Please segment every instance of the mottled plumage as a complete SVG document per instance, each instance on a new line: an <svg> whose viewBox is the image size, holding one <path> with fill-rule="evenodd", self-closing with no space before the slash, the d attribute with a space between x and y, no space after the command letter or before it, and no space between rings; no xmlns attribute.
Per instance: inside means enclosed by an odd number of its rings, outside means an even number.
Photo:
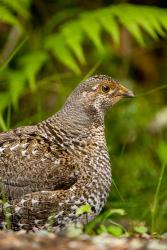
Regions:
<svg viewBox="0 0 167 250"><path fill-rule="evenodd" d="M101 210L107 198L111 182L111 176L110 163L104 133L104 115L106 110L124 96L132 97L133 93L108 76L101 75L92 77L80 84L69 97L61 110L51 117L37 125L18 128L5 133L0 133L0 170L1 198L6 195L9 209L12 214L12 225L13 229L18 230L22 228L28 230L48 227L48 216L52 222L53 230L58 231L65 228L70 222L84 224L93 219ZM76 215L77 208L89 203L92 213L88 214ZM2 225L4 218L4 210L3 206L0 211L0 220Z"/></svg>

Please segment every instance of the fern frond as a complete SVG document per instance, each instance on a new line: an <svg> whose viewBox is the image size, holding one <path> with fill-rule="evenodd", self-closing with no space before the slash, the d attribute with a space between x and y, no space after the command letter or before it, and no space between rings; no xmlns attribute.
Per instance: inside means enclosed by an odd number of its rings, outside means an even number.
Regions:
<svg viewBox="0 0 167 250"><path fill-rule="evenodd" d="M65 65L72 70L77 74L80 74L80 70L76 63L74 58L71 52L66 44L66 43L63 36L60 34L58 35L52 35L48 37L47 38L45 41L45 47L46 49L50 49L53 53L56 58Z"/></svg>
<svg viewBox="0 0 167 250"><path fill-rule="evenodd" d="M165 34L166 33L162 30L167 28L167 24L163 23L162 25L162 21L166 16L167 18L167 12L161 9L156 7L140 6L135 6L127 4L122 5L113 7L113 12L120 21L129 31L137 40L140 44L142 42L141 37L143 36L142 31L140 28L142 28L154 39L158 39L158 35L164 36ZM136 29L132 27L138 26L138 28ZM161 19L159 18L161 15Z"/></svg>
<svg viewBox="0 0 167 250"><path fill-rule="evenodd" d="M8 108L10 97L9 93L7 91L5 92L0 92L0 114L2 114L2 113L7 106Z"/></svg>
<svg viewBox="0 0 167 250"><path fill-rule="evenodd" d="M145 46L146 44L145 38L146 32L152 39L156 40L160 37L166 36L167 24L167 11L156 7L142 6L138 6L130 4L121 4L119 5L114 5L109 7L96 10L90 12L88 11L80 14L78 18L72 21L68 22L61 26L59 32L51 35L45 39L45 48L50 49L58 60L62 62L76 73L79 73L79 68L71 52L72 51L80 62L82 65L85 61L83 51L83 44L84 40L89 39L95 46L98 52L103 53L105 47L103 44L102 36L101 35L102 31L106 31L111 37L114 43L118 45L120 41L120 32L119 25L122 24L131 34L136 40L140 46Z"/></svg>
<svg viewBox="0 0 167 250"><path fill-rule="evenodd" d="M18 107L18 101L23 92L25 88L26 82L26 78L25 73L19 70L8 70L7 73L8 84L10 97L11 102L14 108L17 109Z"/></svg>
<svg viewBox="0 0 167 250"><path fill-rule="evenodd" d="M85 64L85 58L83 48L84 41L91 41L96 48L98 52L103 53L106 47L103 43L102 32L108 33L115 44L119 46L120 38L120 24L124 26L136 40L140 46L146 46L146 41L145 37L147 33L152 39L156 40L160 37L166 36L167 26L167 12L166 10L155 7L127 4L121 4L119 5L114 5L104 8L84 12L78 15L78 18L74 19L70 22L66 21L63 25L60 26L59 31L55 34L48 35L44 40L44 49L50 50L56 58L58 60L72 70L77 74L80 74L80 69L77 63L76 58L81 64ZM32 0L0 0L0 20L21 29L23 28L21 23L14 12L28 17L28 4ZM29 80L33 89L33 85L34 79ZM57 19L54 18L55 22L55 27L57 24Z"/></svg>
<svg viewBox="0 0 167 250"><path fill-rule="evenodd" d="M22 65L22 69L27 79L31 90L34 91L36 90L36 76L39 71L46 61L48 54L43 51L36 51L28 54L25 54L22 58L21 56L20 63L21 67Z"/></svg>
<svg viewBox="0 0 167 250"><path fill-rule="evenodd" d="M30 14L28 10L29 4L30 4L30 0L9 0L0 0L0 22L3 22L9 24L9 25L17 27L21 32L22 30L23 32L24 28L22 23L16 14L18 14L26 19L27 18L31 15Z"/></svg>
<svg viewBox="0 0 167 250"><path fill-rule="evenodd" d="M20 30L22 30L23 27L22 26L18 19L16 18L12 12L8 10L9 9L4 6L1 6L0 4L0 22L3 22L11 25L16 27Z"/></svg>
<svg viewBox="0 0 167 250"><path fill-rule="evenodd" d="M12 10L13 11L14 11L22 16L27 17L29 16L29 13L27 8L28 4L28 2L23 0L0 0L0 3L7 7L7 8Z"/></svg>
<svg viewBox="0 0 167 250"><path fill-rule="evenodd" d="M65 41L67 46L72 50L75 55L79 60L82 64L84 64L86 63L84 55L82 46L81 45L83 41L84 37L84 35L81 29L79 24L74 22L72 22L67 26L63 26L62 31L62 36L64 37L64 41Z"/></svg>
<svg viewBox="0 0 167 250"><path fill-rule="evenodd" d="M102 42L100 34L101 36L102 27L98 21L97 16L91 13L87 13L82 15L79 21L80 23L80 29L83 30L86 36L87 37L93 42L99 52L103 52L104 50L104 49Z"/></svg>
<svg viewBox="0 0 167 250"><path fill-rule="evenodd" d="M114 42L114 43L118 44L120 40L120 38L119 25L115 18L111 15L107 15L109 14L104 12L104 16L99 15L102 16L99 19L99 20L105 31L109 33Z"/></svg>

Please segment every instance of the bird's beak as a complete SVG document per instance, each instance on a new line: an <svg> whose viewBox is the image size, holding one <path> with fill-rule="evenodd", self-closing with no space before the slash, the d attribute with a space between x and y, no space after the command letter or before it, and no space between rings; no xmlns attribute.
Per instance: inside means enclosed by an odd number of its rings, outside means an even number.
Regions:
<svg viewBox="0 0 167 250"><path fill-rule="evenodd" d="M122 96L126 98L131 98L135 97L134 93L130 90L129 90L122 95Z"/></svg>
<svg viewBox="0 0 167 250"><path fill-rule="evenodd" d="M134 93L130 90L122 85L119 85L118 95L126 98L131 98L135 97Z"/></svg>

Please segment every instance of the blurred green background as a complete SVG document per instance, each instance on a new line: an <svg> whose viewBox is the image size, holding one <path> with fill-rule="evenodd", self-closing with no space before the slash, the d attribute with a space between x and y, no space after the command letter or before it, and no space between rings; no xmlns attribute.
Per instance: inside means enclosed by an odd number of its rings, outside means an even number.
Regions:
<svg viewBox="0 0 167 250"><path fill-rule="evenodd" d="M103 0L90 1L86 0L47 0L0 0L0 130L4 131L19 126L34 124L56 112L61 106L72 89L82 80L93 74L107 74L119 80L123 84L134 90L136 96L135 100L125 100L116 105L106 116L106 135L112 163L113 183L108 201L102 213L86 230L90 233L108 232L117 235L124 233L135 231L139 233L147 232L162 234L167 230L167 170L166 166L167 158L167 59L167 5L166 1L154 0L115 1Z"/></svg>

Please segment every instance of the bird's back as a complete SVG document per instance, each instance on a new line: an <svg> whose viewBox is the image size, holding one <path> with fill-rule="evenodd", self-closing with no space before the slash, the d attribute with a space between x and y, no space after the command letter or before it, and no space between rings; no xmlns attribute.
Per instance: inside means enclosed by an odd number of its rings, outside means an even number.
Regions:
<svg viewBox="0 0 167 250"><path fill-rule="evenodd" d="M66 189L75 181L75 177L68 175L68 180L64 176L66 172L68 159L61 145L57 142L53 142L43 136L41 131L35 126L30 126L12 130L6 133L0 133L0 175L1 189L4 189L5 193L9 199L14 199L18 198L27 193L45 190L49 190ZM68 166L69 172L72 166Z"/></svg>

